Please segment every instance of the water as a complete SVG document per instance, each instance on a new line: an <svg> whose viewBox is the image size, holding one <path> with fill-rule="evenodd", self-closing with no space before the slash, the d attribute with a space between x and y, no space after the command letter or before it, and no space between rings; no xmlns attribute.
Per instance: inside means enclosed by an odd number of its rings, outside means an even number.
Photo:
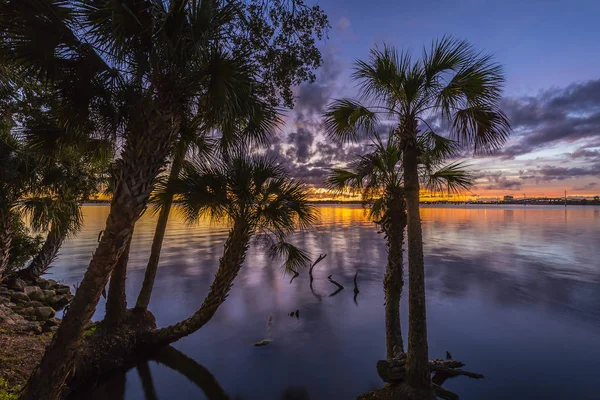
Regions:
<svg viewBox="0 0 600 400"><path fill-rule="evenodd" d="M447 381L445 386L461 395L461 399L597 399L597 364L600 357L600 208L590 207L543 207L461 206L457 207L423 207L422 212L425 247L430 357L444 357L446 349L468 365L464 368L485 374L486 379L479 381L461 377ZM291 285L280 269L281 262L270 262L258 249L253 247L227 301L205 328L173 345L191 359L175 361L196 383L165 365L150 361L150 370L157 399L204 399L202 388L215 400L219 398L218 384L230 399L351 399L364 392L384 386L376 372L375 362L385 357L382 280L386 257L383 239L357 206L320 206L321 221L312 232L296 234L293 241L316 256L327 252L327 258L315 267L314 293L310 289L306 270ZM188 317L199 307L212 280L227 232L226 227L203 223L189 228L175 215L169 223L151 307L160 327ZM88 263L109 209L105 206L86 206L84 231L64 245L51 277L73 285L79 281ZM141 284L156 220L148 214L138 222L132 246L127 287L130 304L134 302ZM148 389L146 398L137 369L127 372L124 400L154 399ZM124 376L117 376L95 392L95 398L115 400ZM252 344L266 338L266 322L272 314L272 344L256 348ZM333 297L328 297L336 288L326 279L330 274L346 288ZM353 302L353 277L357 270L360 293ZM407 303L402 299L403 332L406 336ZM105 305L100 303L96 318L101 318ZM287 315L299 308L299 319Z"/></svg>

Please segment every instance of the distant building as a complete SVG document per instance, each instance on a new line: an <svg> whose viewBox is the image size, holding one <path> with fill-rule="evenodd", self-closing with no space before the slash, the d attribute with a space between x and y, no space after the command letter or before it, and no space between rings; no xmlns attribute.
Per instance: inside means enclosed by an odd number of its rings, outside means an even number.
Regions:
<svg viewBox="0 0 600 400"><path fill-rule="evenodd" d="M511 195L507 195L503 197L503 200L506 202L510 202L514 201L514 196Z"/></svg>
<svg viewBox="0 0 600 400"><path fill-rule="evenodd" d="M600 196L594 196L594 201L596 202L600 201Z"/></svg>

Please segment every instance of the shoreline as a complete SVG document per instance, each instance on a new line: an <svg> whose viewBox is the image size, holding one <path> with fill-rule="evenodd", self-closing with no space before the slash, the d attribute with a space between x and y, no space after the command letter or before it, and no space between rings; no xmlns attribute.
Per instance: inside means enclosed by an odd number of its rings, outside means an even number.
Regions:
<svg viewBox="0 0 600 400"><path fill-rule="evenodd" d="M0 284L0 343L0 400L16 400L23 386L40 361L55 332L60 324L61 320L55 317L57 310L61 310L74 298L68 286L49 279L39 278L32 282L27 282L20 279L8 280Z"/></svg>

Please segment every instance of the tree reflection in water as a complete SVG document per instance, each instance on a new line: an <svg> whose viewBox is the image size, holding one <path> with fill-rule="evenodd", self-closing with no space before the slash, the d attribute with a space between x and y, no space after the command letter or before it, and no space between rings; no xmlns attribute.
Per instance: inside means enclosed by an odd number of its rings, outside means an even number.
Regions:
<svg viewBox="0 0 600 400"><path fill-rule="evenodd" d="M203 366L174 347L168 346L144 360L137 363L133 368L137 369L141 382L145 400L160 400L157 394L149 366L149 361L155 361L184 376L202 390L208 400L230 400L230 398L213 375ZM80 392L71 396L71 400L83 399L90 400L126 400L125 390L127 370L118 372L106 378L105 383L87 392ZM284 390L281 396L281 400L310 400L307 389L302 387L289 387ZM242 400L242 397L235 397L235 400Z"/></svg>

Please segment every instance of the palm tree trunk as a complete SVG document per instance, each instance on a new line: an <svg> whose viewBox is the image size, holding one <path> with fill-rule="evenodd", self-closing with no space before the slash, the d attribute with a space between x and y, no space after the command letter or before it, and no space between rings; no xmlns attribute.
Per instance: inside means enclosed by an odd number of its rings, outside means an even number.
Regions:
<svg viewBox="0 0 600 400"><path fill-rule="evenodd" d="M2 281L8 271L9 263L9 258L12 240L12 217L10 212L6 210L0 210L0 282Z"/></svg>
<svg viewBox="0 0 600 400"><path fill-rule="evenodd" d="M156 178L164 163L170 147L171 140L178 131L179 120L163 110L170 110L172 106L169 102L165 102L164 107L151 106L141 101L140 105L134 114L136 118L128 128L130 134L117 167L116 187L103 236L94 254L82 281L60 326L36 370L31 376L20 398L30 400L54 400L59 398L66 379L74 367L76 351L80 344L84 330L94 313L101 293L105 287L110 275L132 234L135 223L145 208Z"/></svg>
<svg viewBox="0 0 600 400"><path fill-rule="evenodd" d="M382 222L382 227L387 237L388 257L388 262L384 279L385 307L386 341L386 358L390 359L398 357L400 353L404 353L400 315L400 303L403 286L403 255L404 233L406 226L406 217L404 193L396 188L387 201L386 214Z"/></svg>
<svg viewBox="0 0 600 400"><path fill-rule="evenodd" d="M146 310L150 301L160 258L161 251L173 199L173 194L169 191L160 212L152 244L150 257L146 269L143 284L137 299L136 305L136 309ZM177 177L178 179L188 147L188 143L181 139L177 146L177 150L175 154L167 185L169 188Z"/></svg>
<svg viewBox="0 0 600 400"><path fill-rule="evenodd" d="M406 367L406 381L412 388L426 390L430 389L430 378L428 354L426 308L423 247L419 202L418 150L416 140L416 120L412 129L408 130L402 138L404 176L407 207L407 222L409 277L409 328Z"/></svg>
<svg viewBox="0 0 600 400"><path fill-rule="evenodd" d="M129 255L133 234L132 234L111 275L107 300L106 305L106 314L104 319L105 325L108 330L111 330L121 325L125 318L127 304L126 299L126 286L127 268L129 257Z"/></svg>
<svg viewBox="0 0 600 400"><path fill-rule="evenodd" d="M197 331L213 317L220 305L224 302L239 271L244 261L253 229L246 221L236 220L233 227L229 232L228 238L225 243L223 255L220 259L218 269L208 294L198 311L189 318L176 324L150 332L145 341L149 346L166 345L174 342Z"/></svg>
<svg viewBox="0 0 600 400"><path fill-rule="evenodd" d="M53 224L41 249L26 268L18 272L18 276L23 279L31 281L34 281L47 271L51 264L56 258L61 247L66 237L65 232L58 229Z"/></svg>

